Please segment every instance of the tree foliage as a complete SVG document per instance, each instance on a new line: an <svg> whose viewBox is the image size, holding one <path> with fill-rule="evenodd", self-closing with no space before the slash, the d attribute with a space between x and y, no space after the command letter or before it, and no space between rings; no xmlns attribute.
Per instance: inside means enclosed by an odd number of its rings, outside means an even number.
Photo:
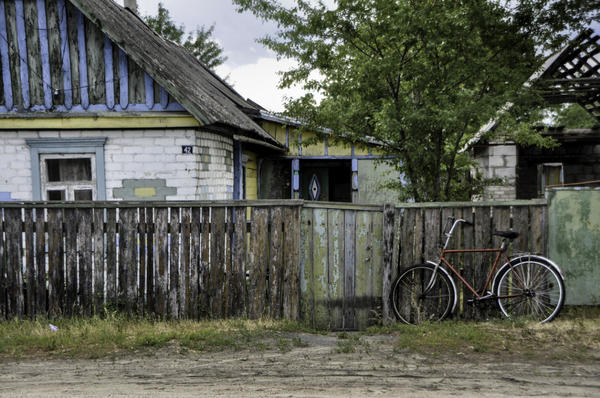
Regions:
<svg viewBox="0 0 600 398"><path fill-rule="evenodd" d="M562 126L568 128L590 128L597 127L598 123L595 118L590 115L584 108L577 104L569 104L560 106L556 113L553 123L556 126Z"/></svg>
<svg viewBox="0 0 600 398"><path fill-rule="evenodd" d="M272 0L234 0L240 10L249 10L262 18L275 21L280 29L276 36L262 38L261 42L281 56L297 59L298 67L282 75L282 87L302 83L306 89L320 92L324 98L318 104L311 93L287 103L288 114L304 121L309 128L326 127L341 138L359 141L368 136L382 142L386 154L394 156L392 162L404 177L404 184L398 183L402 198L419 201L469 199L472 182L467 178L470 161L460 150L471 137L507 103L515 104L503 120L517 132L517 139L544 144L544 140L534 132L523 128L534 114L527 109L542 102L535 92L522 85L543 60L543 52L564 42L560 32L573 23L581 23L582 19L562 16L563 3L583 3L577 0L548 2L535 0L505 2L484 0L337 0L331 8L322 1L296 0L293 7L285 7ZM577 15L590 15L589 9Z"/></svg>
<svg viewBox="0 0 600 398"><path fill-rule="evenodd" d="M177 26L172 19L168 10L164 7L163 3L158 3L158 14L155 16L145 16L144 20L153 30L165 38L183 46L198 59L205 64L208 68L213 69L224 63L228 59L223 54L223 49L212 38L214 30L214 25L207 28L204 25L199 27L193 32L186 34L184 25Z"/></svg>

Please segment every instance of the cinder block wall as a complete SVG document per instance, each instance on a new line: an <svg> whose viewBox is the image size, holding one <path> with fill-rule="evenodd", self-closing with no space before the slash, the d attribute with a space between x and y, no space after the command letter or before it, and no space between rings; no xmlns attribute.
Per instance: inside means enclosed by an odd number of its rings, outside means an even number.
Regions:
<svg viewBox="0 0 600 398"><path fill-rule="evenodd" d="M502 183L485 187L482 200L512 200L516 199L516 179L517 157L517 148L515 144L489 144L491 145L479 148L476 151L475 157L479 165L479 170L485 179L501 179Z"/></svg>
<svg viewBox="0 0 600 398"><path fill-rule="evenodd" d="M212 200L231 199L233 192L233 144L232 139L215 134L191 129L157 130L147 130L43 131L17 131L0 133L0 199L32 200L32 180L30 150L25 140L32 138L61 138L106 137L105 158L106 199L111 200ZM193 154L182 153L182 146L192 146Z"/></svg>

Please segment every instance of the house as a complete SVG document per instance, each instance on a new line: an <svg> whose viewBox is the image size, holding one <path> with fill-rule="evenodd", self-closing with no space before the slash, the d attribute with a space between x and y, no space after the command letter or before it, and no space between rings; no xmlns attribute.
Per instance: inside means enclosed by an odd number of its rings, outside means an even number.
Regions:
<svg viewBox="0 0 600 398"><path fill-rule="evenodd" d="M158 36L130 9L121 7L113 1L79 0L0 0L0 62L2 69L0 91L0 200L206 200L229 199L241 196L242 151L284 152L284 147L252 119L259 111L181 47Z"/></svg>
<svg viewBox="0 0 600 398"><path fill-rule="evenodd" d="M289 198L324 201L379 204L387 202L397 202L398 193L384 187L387 182L398 177L398 171L387 163L378 143L368 138L361 142L351 142L333 138L328 131L305 132L300 123L288 118L272 114L263 110L257 120L261 126L286 148L285 154L273 153L260 159L258 167L259 182L258 197L262 199Z"/></svg>
<svg viewBox="0 0 600 398"><path fill-rule="evenodd" d="M383 184L388 167L380 163L376 144L328 143L327 139L306 148L296 122L269 113L253 102L242 97L182 47L157 35L137 15L135 1L126 1L126 8L113 1L76 0L0 0L0 63L3 71L0 86L0 201L13 200L202 200L294 198L348 202L377 203L396 198L394 192L377 189Z"/></svg>
<svg viewBox="0 0 600 398"><path fill-rule="evenodd" d="M597 186L600 179L600 128L590 129L573 129L555 128L546 130L543 134L554 138L561 146L553 149L520 146L511 141L500 138L484 138L498 126L492 122L482 128L480 132L469 144L472 155L478 164L478 170L482 176L496 182L486 187L483 198L493 200L530 199L544 196L545 188L552 186L576 185ZM578 103L600 122L600 34L590 29L581 33L564 48L549 58L540 70L533 74L527 84L539 84L544 99L550 104L571 103Z"/></svg>

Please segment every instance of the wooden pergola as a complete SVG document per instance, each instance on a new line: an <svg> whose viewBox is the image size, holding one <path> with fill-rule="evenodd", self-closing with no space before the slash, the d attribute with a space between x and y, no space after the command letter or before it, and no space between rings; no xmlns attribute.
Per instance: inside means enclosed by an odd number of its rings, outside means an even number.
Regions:
<svg viewBox="0 0 600 398"><path fill-rule="evenodd" d="M553 104L570 103L578 103L600 122L600 37L593 29L588 29L580 34L567 46L550 58L545 64L536 80L540 86L542 94L546 101Z"/></svg>

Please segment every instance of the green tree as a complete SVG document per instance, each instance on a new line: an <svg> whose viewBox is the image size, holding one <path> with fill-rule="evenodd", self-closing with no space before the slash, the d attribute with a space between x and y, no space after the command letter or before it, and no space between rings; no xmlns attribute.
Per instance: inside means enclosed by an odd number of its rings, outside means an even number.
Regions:
<svg viewBox="0 0 600 398"><path fill-rule="evenodd" d="M592 128L598 126L598 123L595 118L590 115L584 108L577 104L567 104L560 107L557 112L552 125L559 126L563 126L567 128Z"/></svg>
<svg viewBox="0 0 600 398"><path fill-rule="evenodd" d="M162 3L158 3L158 14L155 16L145 16L144 19L150 28L165 38L183 46L192 54L209 68L213 69L224 63L228 59L223 54L223 49L211 38L214 31L214 25L207 28L203 26L197 28L194 32L185 34L185 25L177 26L172 19L169 12Z"/></svg>
<svg viewBox="0 0 600 398"><path fill-rule="evenodd" d="M558 46L564 39L558 32L574 22L560 14L564 9L540 0L502 2L486 0L337 0L332 9L322 1L296 0L293 7L287 8L272 0L233 0L241 11L250 10L263 19L276 21L280 29L276 36L266 37L260 41L280 56L297 59L298 67L282 75L282 87L302 83L306 89L320 92L324 98L318 104L311 93L287 103L288 114L305 121L307 128L326 127L339 137L358 141L370 136L382 142L395 167L404 175L405 184L396 183L403 199L411 198L417 201L466 199L470 198L472 183L467 176L471 161L460 150L471 137L507 103L514 104L501 120L511 130L517 131L515 138L523 142L542 144L547 143L539 134L524 127L539 114L528 109L542 103L535 91L522 85L543 60L542 51ZM588 16L590 9L576 14Z"/></svg>

